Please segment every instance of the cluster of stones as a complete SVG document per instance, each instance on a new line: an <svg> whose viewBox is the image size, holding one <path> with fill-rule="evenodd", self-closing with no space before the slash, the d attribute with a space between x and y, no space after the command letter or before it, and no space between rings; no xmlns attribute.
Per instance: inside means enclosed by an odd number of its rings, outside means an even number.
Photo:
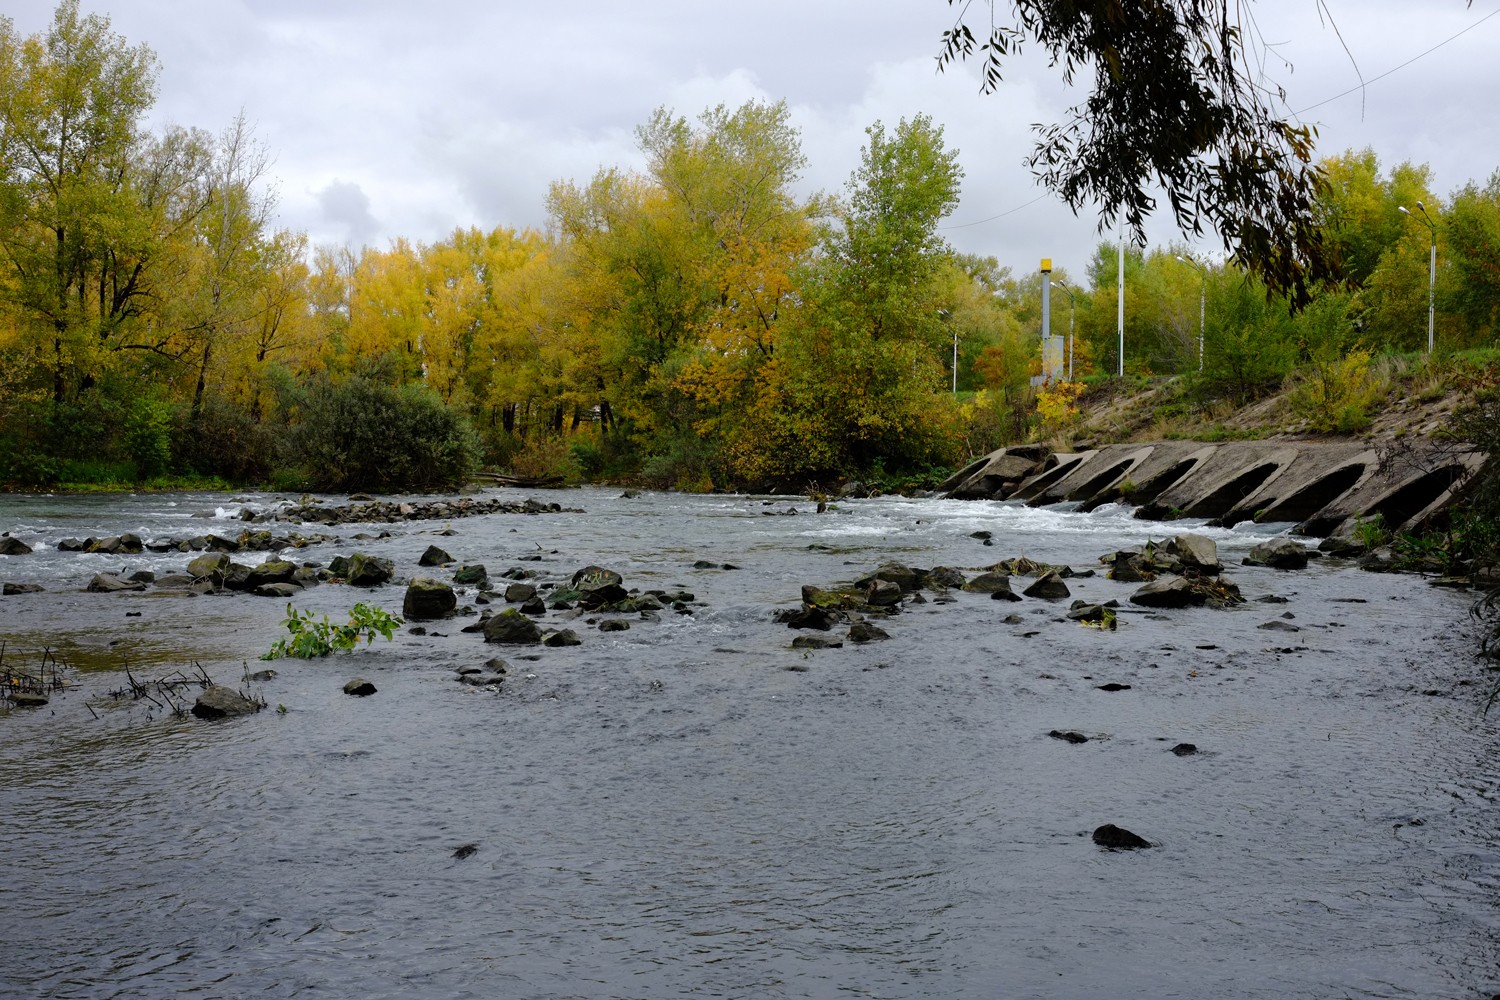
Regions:
<svg viewBox="0 0 1500 1000"><path fill-rule="evenodd" d="M545 628L536 621L555 611L561 621L583 620L605 632L629 630L632 616L635 620L654 621L666 609L689 615L697 597L688 591L627 590L619 573L596 565L579 569L565 581L539 582L535 570L513 567L492 583L484 564L464 564L455 569L450 582L431 576L417 577L409 581L403 602L403 616L409 621L432 621L474 612L472 608L459 608L455 586L474 586L478 592L474 602L482 606L502 601L511 606L494 613L487 609L464 632L483 633L486 642L509 645L573 646L582 642L573 627ZM437 546L430 546L418 562L425 568L441 567L457 561ZM496 671L466 671L460 672L460 680L479 685L498 683Z"/></svg>
<svg viewBox="0 0 1500 1000"><path fill-rule="evenodd" d="M247 552L275 552L290 548L298 549L324 542L337 540L332 536L320 534L307 536L296 533L278 535L266 530L244 529L233 539L213 534L207 534L178 539L174 538L143 540L132 532L104 538L66 538L57 543L57 551L119 555L138 554L148 551L157 553L201 551L230 553Z"/></svg>
<svg viewBox="0 0 1500 1000"><path fill-rule="evenodd" d="M281 509L274 514L276 520L327 524L366 523L389 523L418 520L443 520L500 513L510 514L583 513L579 509L565 508L555 503L544 503L531 498L519 503L490 498L463 497L454 499L412 502L399 502L370 499L362 502L330 507L314 502L306 502Z"/></svg>

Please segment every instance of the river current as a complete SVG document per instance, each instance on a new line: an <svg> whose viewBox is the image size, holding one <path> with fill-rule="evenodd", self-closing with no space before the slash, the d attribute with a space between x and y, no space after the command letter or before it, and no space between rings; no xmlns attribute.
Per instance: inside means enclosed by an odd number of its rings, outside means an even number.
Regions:
<svg viewBox="0 0 1500 1000"><path fill-rule="evenodd" d="M279 635L286 602L247 595L84 594L96 571L182 571L184 553L107 556L57 552L59 539L135 532L147 539L240 531L239 510L274 508L272 495L0 496L0 525L36 549L0 559L0 581L41 583L45 592L0 598L5 666L34 669L45 647L67 662L70 687L44 708L0 713L0 997L53 998L265 997L1486 998L1500 991L1500 712L1482 715L1488 681L1468 618L1469 596L1325 558L1296 573L1239 566L1251 545L1290 526L1142 523L1118 507L1085 514L996 503L890 498L847 501L820 515L805 498L675 495L586 488L538 495L577 512L295 529L340 537L293 554L319 563L358 551L390 557L406 578L429 543L498 574L518 566L558 581L590 563L620 571L627 587L692 590L697 606L607 634L578 618L579 647L488 646L458 618L320 660L256 661ZM1066 622L1063 604L965 594L909 606L883 625L889 641L795 651L773 611L797 605L800 585L847 582L889 560L974 571L1011 555L1093 568L1101 554L1188 529L1209 535L1248 602L1232 610L1123 611L1114 633ZM257 715L206 723L110 692L196 663L225 684L269 665L280 675L255 687L271 706ZM364 591L329 583L295 598L296 606L339 617L361 599L399 612L403 586ZM499 654L511 664L500 689L463 686L454 672ZM1151 850L1105 852L1089 836L1110 822L1151 840ZM1135 587L1098 576L1068 580L1075 597L1125 600ZM380 689L367 699L341 693L356 674ZM1077 745L1048 736L1053 729L1089 736Z"/></svg>

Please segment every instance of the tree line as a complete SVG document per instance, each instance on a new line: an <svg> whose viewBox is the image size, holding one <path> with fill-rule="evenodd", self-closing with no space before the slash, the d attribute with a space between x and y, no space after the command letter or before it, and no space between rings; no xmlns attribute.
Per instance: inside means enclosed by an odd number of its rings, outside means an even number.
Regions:
<svg viewBox="0 0 1500 1000"><path fill-rule="evenodd" d="M797 194L806 159L784 102L714 107L691 119L661 108L636 130L646 169L603 168L585 183L557 182L548 193L546 230L461 228L433 244L309 248L304 235L276 228L264 154L242 116L220 132L143 126L157 86L155 56L64 0L46 34L24 39L0 20L0 480L25 485L191 475L282 486L437 486L458 484L482 461L520 473L625 478L688 489L805 486L847 476L896 475L943 467L1032 433L1045 418L1029 381L1039 368L1040 278L953 251L938 227L957 205L963 172L941 129L925 116L868 127L859 165L837 194ZM1184 247L1126 251L1126 372L1189 375L1204 398L1253 399L1299 370L1425 346L1429 229L1399 210L1422 201L1440 242L1436 338L1445 350L1494 344L1500 303L1500 175L1437 199L1426 167L1382 168L1368 149L1326 160L1316 213L1321 238L1340 275L1296 314L1236 261L1193 261ZM1116 247L1103 243L1065 297L1053 296L1054 333L1074 312L1079 377L1115 370ZM1198 352L1200 297L1204 303L1202 372Z"/></svg>

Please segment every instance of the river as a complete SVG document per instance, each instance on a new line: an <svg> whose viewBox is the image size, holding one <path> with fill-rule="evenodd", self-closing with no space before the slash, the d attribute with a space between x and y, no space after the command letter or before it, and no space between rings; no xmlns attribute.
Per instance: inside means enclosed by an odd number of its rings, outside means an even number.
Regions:
<svg viewBox="0 0 1500 1000"><path fill-rule="evenodd" d="M515 566L557 581L592 563L620 571L627 587L692 590L696 606L608 634L578 619L579 647L488 646L458 618L322 660L256 661L281 632L285 602L246 595L84 594L95 571L182 571L184 553L111 556L57 552L60 539L136 532L146 539L239 531L238 511L275 509L273 495L0 496L0 524L37 551L0 558L0 581L41 583L45 592L0 598L5 666L34 667L46 647L68 662L70 686L43 709L0 711L1 996L52 998L275 997L1464 998L1500 993L1499 713L1481 714L1487 682L1467 616L1470 596L1324 559L1297 573L1238 566L1250 547L1288 525L1147 524L1114 507L1086 515L1000 503L891 498L847 501L820 515L806 499L578 490L539 495L577 512L341 526L276 526L339 536L294 554L321 563L356 550L389 557L406 578L429 543L498 574ZM1232 610L1122 611L1117 632L1064 621L1066 603L993 601L978 593L907 606L887 623L888 641L808 652L772 612L797 605L800 585L846 582L888 560L976 569L1013 555L1089 568L1104 553L1186 529L1209 535L1248 602ZM255 687L271 706L260 714L208 723L110 692L196 663L221 682L272 665L280 675ZM297 606L339 616L360 599L399 611L403 589L325 585L297 597ZM511 666L500 689L460 685L454 672L500 654ZM1112 822L1150 839L1151 850L1105 852L1088 835ZM1067 581L1076 597L1124 600L1134 587L1098 576ZM367 699L341 693L356 674L380 689ZM1048 736L1055 729L1089 736L1075 745Z"/></svg>

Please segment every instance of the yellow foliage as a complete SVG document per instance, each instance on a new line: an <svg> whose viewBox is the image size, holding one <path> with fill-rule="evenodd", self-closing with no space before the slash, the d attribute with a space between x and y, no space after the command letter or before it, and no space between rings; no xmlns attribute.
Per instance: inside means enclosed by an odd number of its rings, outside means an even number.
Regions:
<svg viewBox="0 0 1500 1000"><path fill-rule="evenodd" d="M1037 412L1045 428L1056 429L1064 427L1074 422L1078 417L1077 401L1084 388L1082 383L1061 381L1055 383L1049 382L1043 385L1037 393Z"/></svg>

